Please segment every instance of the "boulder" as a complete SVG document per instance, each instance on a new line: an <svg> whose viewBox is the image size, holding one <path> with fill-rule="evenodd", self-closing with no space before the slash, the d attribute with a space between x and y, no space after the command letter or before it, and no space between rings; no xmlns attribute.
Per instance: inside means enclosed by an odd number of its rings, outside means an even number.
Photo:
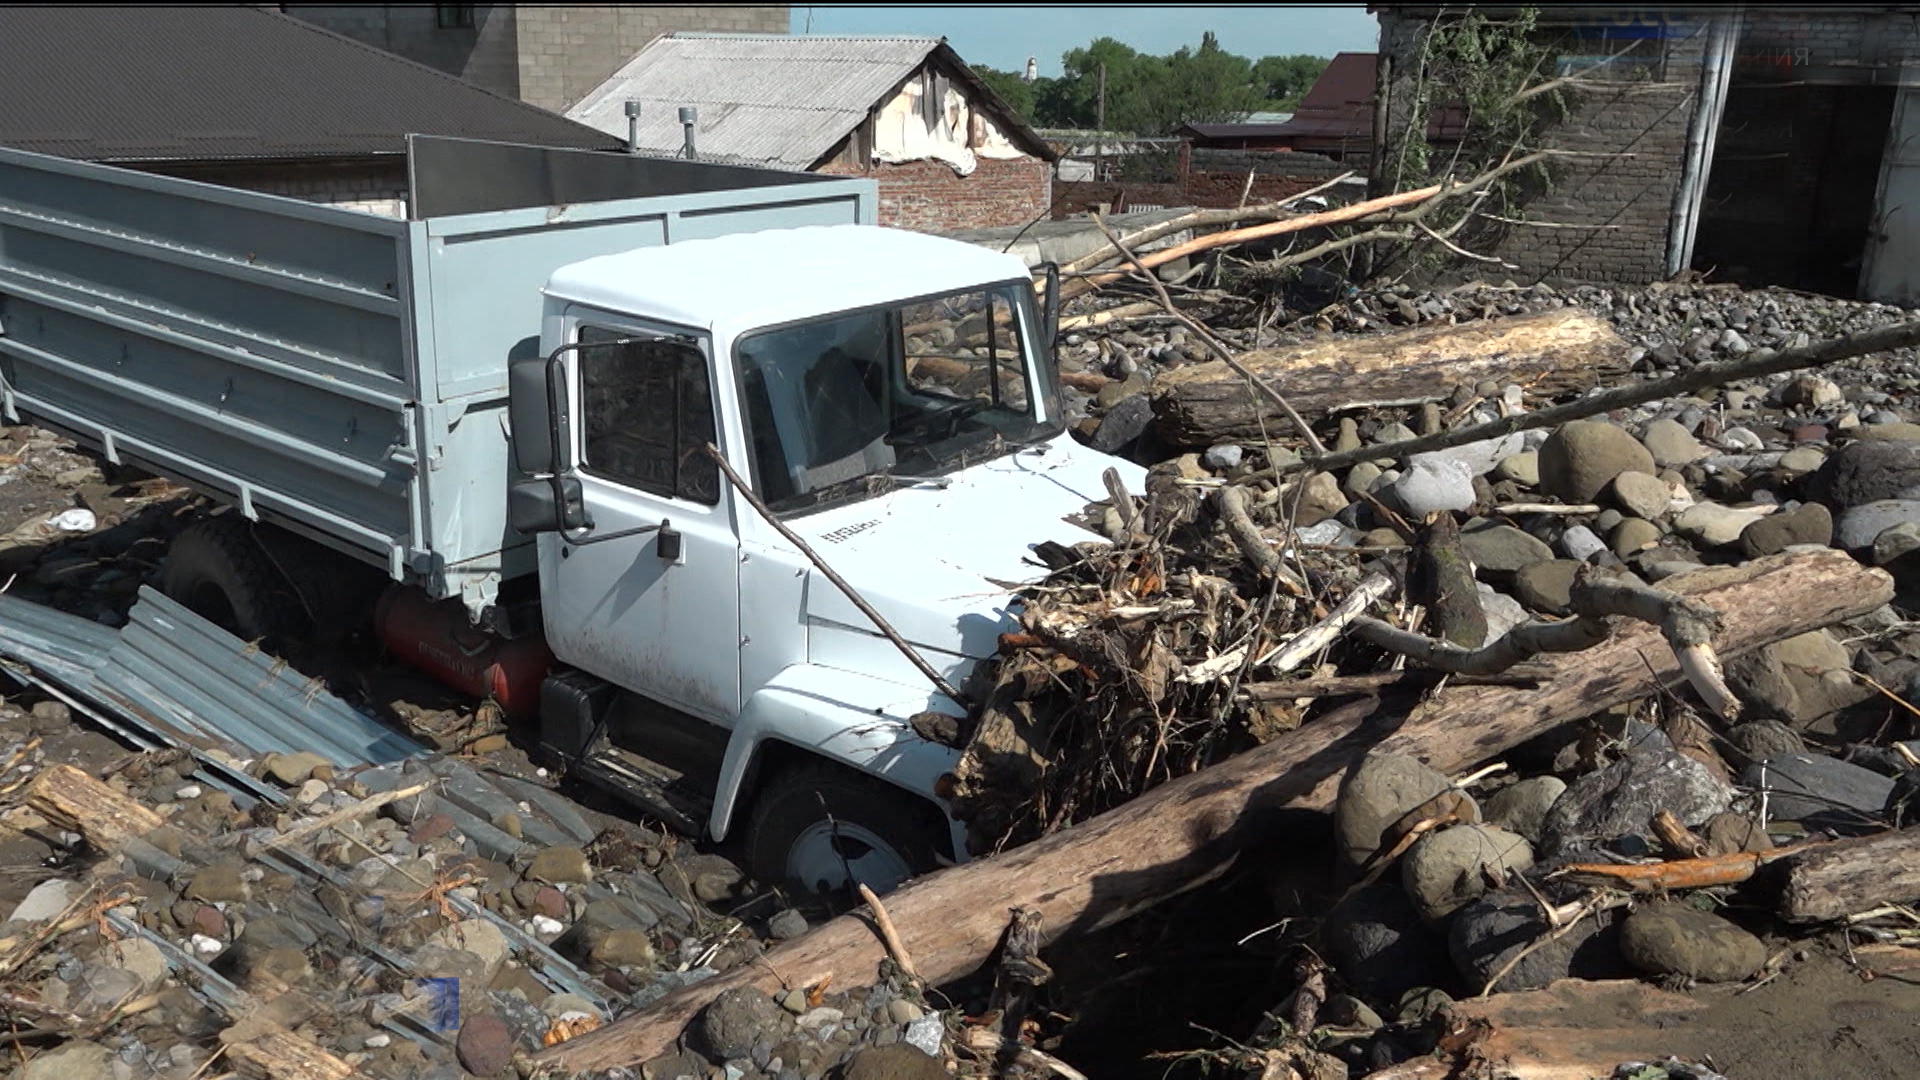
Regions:
<svg viewBox="0 0 1920 1080"><path fill-rule="evenodd" d="M1320 930L1320 950L1350 987L1374 1000L1390 1000L1408 988L1446 981L1450 969L1445 940L1424 923L1403 890L1393 883L1380 883L1354 891L1329 913Z"/></svg>
<svg viewBox="0 0 1920 1080"><path fill-rule="evenodd" d="M1149 396L1143 392L1125 398L1108 409L1092 435L1087 441L1091 449L1110 454L1119 453L1139 439L1153 421L1154 415Z"/></svg>
<svg viewBox="0 0 1920 1080"><path fill-rule="evenodd" d="M1747 527L1764 516L1760 511L1738 509L1711 502L1700 502L1680 513L1674 521L1674 529L1704 547L1714 547L1735 542Z"/></svg>
<svg viewBox="0 0 1920 1080"><path fill-rule="evenodd" d="M1570 593L1575 577L1584 564L1576 561L1560 559L1535 563L1520 570L1515 576L1514 591L1520 601L1536 611L1564 614L1569 613L1571 604Z"/></svg>
<svg viewBox="0 0 1920 1080"><path fill-rule="evenodd" d="M1540 776L1523 780L1497 791L1487 799L1483 812L1486 821L1526 838L1531 843L1538 842L1547 813L1567 788L1566 783L1555 776Z"/></svg>
<svg viewBox="0 0 1920 1080"><path fill-rule="evenodd" d="M1773 514L1753 522L1742 530L1738 541L1743 556L1750 559L1778 553L1791 546L1800 544L1829 545L1832 541L1834 525L1831 513L1822 503L1807 503L1793 510Z"/></svg>
<svg viewBox="0 0 1920 1080"><path fill-rule="evenodd" d="M1553 551L1546 543L1516 527L1489 521L1480 521L1462 529L1461 540L1462 548L1474 564L1482 570L1498 573L1512 573L1532 564L1553 559Z"/></svg>
<svg viewBox="0 0 1920 1080"><path fill-rule="evenodd" d="M1539 945L1553 930L1545 921L1538 902L1527 891L1511 890L1487 894L1460 909L1449 926L1448 943L1450 956L1471 990L1477 991L1519 953L1537 944L1500 979L1498 991L1540 989L1559 979L1571 977L1594 979L1616 978L1627 972L1618 950L1617 913L1608 910L1583 919L1558 938Z"/></svg>
<svg viewBox="0 0 1920 1080"><path fill-rule="evenodd" d="M1467 465L1455 459L1420 455L1410 462L1406 471L1387 488L1392 502L1404 513L1415 519L1421 519L1434 512L1468 510L1475 502L1473 482L1474 474Z"/></svg>
<svg viewBox="0 0 1920 1080"><path fill-rule="evenodd" d="M1905 492L1920 487L1920 444L1895 440L1862 439L1847 444L1827 459L1816 472L1805 480L1805 489L1810 497L1837 511L1865 503L1899 497Z"/></svg>
<svg viewBox="0 0 1920 1080"><path fill-rule="evenodd" d="M1902 498L1879 500L1860 504L1842 511L1835 525L1836 546L1855 552L1869 551L1881 533L1898 525L1911 525L1920 522L1920 500Z"/></svg>
<svg viewBox="0 0 1920 1080"><path fill-rule="evenodd" d="M1808 827L1856 833L1876 827L1896 781L1867 768L1824 755L1787 754L1749 765L1739 775L1740 782L1765 796L1768 820L1800 822Z"/></svg>
<svg viewBox="0 0 1920 1080"><path fill-rule="evenodd" d="M1637 518L1625 518L1613 529L1610 538L1610 547L1616 556L1624 559L1640 551L1658 544L1662 534L1657 526L1646 520Z"/></svg>
<svg viewBox="0 0 1920 1080"><path fill-rule="evenodd" d="M710 1055L718 1061L749 1057L755 1044L763 1040L777 1043L793 1032L795 1022L793 1016L783 1009L767 993L749 986L728 989L706 1006L700 1017L700 1034Z"/></svg>
<svg viewBox="0 0 1920 1080"><path fill-rule="evenodd" d="M1690 827L1728 809L1734 792L1701 763L1651 740L1635 745L1619 760L1574 780L1548 812L1541 828L1542 851L1551 856L1595 846L1611 846L1627 837L1647 837L1653 815L1666 809Z"/></svg>
<svg viewBox="0 0 1920 1080"><path fill-rule="evenodd" d="M1805 743L1798 733L1777 720L1760 719L1740 723L1727 732L1726 741L1731 752L1726 755L1732 764L1740 767L1777 757L1804 754L1808 751Z"/></svg>
<svg viewBox="0 0 1920 1080"><path fill-rule="evenodd" d="M949 1080L951 1075L939 1060L909 1045L898 1043L888 1046L873 1046L856 1051L843 1067L839 1075L845 1080Z"/></svg>
<svg viewBox="0 0 1920 1080"><path fill-rule="evenodd" d="M1661 468L1675 468L1696 462L1708 456L1708 451L1685 426L1668 417L1650 422L1641 441L1649 453L1655 465Z"/></svg>
<svg viewBox="0 0 1920 1080"><path fill-rule="evenodd" d="M1610 500L1625 513L1640 518L1651 520L1665 513L1671 500L1670 490L1664 482L1651 474L1629 471L1617 475L1610 484Z"/></svg>
<svg viewBox="0 0 1920 1080"><path fill-rule="evenodd" d="M1526 451L1503 458L1496 466L1494 474L1497 479L1510 481L1529 488L1537 487L1540 481L1539 459L1537 451Z"/></svg>
<svg viewBox="0 0 1920 1080"><path fill-rule="evenodd" d="M1737 981L1753 975L1767 959L1766 948L1758 938L1721 917L1696 910L1680 903L1653 903L1636 909L1623 923L1620 936L1621 951L1632 966L1651 975L1672 975L1709 982Z"/></svg>
<svg viewBox="0 0 1920 1080"><path fill-rule="evenodd" d="M1461 825L1430 833L1417 842L1402 860L1402 881L1417 911L1428 921L1437 923L1500 882L1533 866L1532 847L1524 838L1493 825Z"/></svg>
<svg viewBox="0 0 1920 1080"><path fill-rule="evenodd" d="M1373 752L1348 769L1341 782L1335 808L1335 831L1341 857L1351 866L1362 865L1379 847L1383 831L1409 811L1451 787L1449 778L1413 758Z"/></svg>
<svg viewBox="0 0 1920 1080"><path fill-rule="evenodd" d="M1349 501L1347 497L1341 490L1338 479L1330 472L1317 472L1307 479L1300 497L1295 522L1296 527L1305 527L1317 524L1332 517L1345 509Z"/></svg>
<svg viewBox="0 0 1920 1080"><path fill-rule="evenodd" d="M1653 457L1641 443L1621 428L1601 421L1581 420L1563 425L1542 444L1539 451L1540 487L1546 492L1570 503L1592 502L1617 475L1629 471L1653 473L1656 469Z"/></svg>

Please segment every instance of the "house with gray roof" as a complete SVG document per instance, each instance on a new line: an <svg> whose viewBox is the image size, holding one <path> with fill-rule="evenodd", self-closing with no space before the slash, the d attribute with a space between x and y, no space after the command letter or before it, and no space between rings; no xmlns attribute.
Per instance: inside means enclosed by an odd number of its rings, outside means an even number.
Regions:
<svg viewBox="0 0 1920 1080"><path fill-rule="evenodd" d="M610 135L631 139L637 152L875 179L879 185L881 222L930 232L1026 223L1049 213L1055 153L940 38L674 33L658 38L567 111L568 117Z"/></svg>

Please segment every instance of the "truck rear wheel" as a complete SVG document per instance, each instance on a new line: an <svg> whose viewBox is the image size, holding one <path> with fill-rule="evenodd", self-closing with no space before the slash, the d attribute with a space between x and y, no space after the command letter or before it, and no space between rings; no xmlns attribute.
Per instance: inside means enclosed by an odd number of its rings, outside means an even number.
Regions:
<svg viewBox="0 0 1920 1080"><path fill-rule="evenodd" d="M300 637L306 626L300 599L251 533L251 524L233 516L221 516L201 520L180 533L171 544L161 577L161 590L169 597L239 637L271 647L284 645Z"/></svg>
<svg viewBox="0 0 1920 1080"><path fill-rule="evenodd" d="M855 883L865 884L879 894L889 891L912 877L939 867L939 854L947 848L945 823L932 804L886 784L824 761L792 764L768 780L756 797L745 837L745 860L749 873L762 882L787 884L809 894L852 897Z"/></svg>

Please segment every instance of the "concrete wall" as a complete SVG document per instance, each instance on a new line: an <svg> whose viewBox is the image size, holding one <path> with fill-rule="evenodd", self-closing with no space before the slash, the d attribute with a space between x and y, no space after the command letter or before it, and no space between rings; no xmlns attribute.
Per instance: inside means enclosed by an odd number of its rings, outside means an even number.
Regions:
<svg viewBox="0 0 1920 1080"><path fill-rule="evenodd" d="M978 159L976 170L966 177L958 176L949 165L931 160L895 164L877 163L865 170L841 161L820 168L818 172L875 179L879 186L880 224L931 232L1023 224L1047 214L1052 198L1052 166L1046 161L1024 156L1016 159Z"/></svg>
<svg viewBox="0 0 1920 1080"><path fill-rule="evenodd" d="M396 157L392 160L383 160L232 163L171 163L146 167L142 170L230 187L286 196L305 201L398 218L406 217L408 188L405 163Z"/></svg>
<svg viewBox="0 0 1920 1080"><path fill-rule="evenodd" d="M658 35L675 31L786 33L791 25L788 5L669 5L593 6L473 5L473 27L440 27L438 5L324 5L286 4L287 14L471 81L487 89L558 112L582 98Z"/></svg>
<svg viewBox="0 0 1920 1080"><path fill-rule="evenodd" d="M1583 280L1640 283L1663 279L1674 197L1683 172L1686 139L1695 104L1706 37L1705 24L1675 21L1661 45L1664 58L1656 71L1622 72L1619 82L1600 77L1573 94L1569 116L1546 133L1545 147L1577 151L1583 156L1559 159L1551 189L1530 198L1524 218L1551 223L1556 227L1511 226L1480 249L1516 265L1505 273L1518 282ZM1395 79L1390 98L1390 132L1407 130L1403 103L1409 100L1426 24L1417 18L1386 11L1381 14L1383 48L1394 57Z"/></svg>

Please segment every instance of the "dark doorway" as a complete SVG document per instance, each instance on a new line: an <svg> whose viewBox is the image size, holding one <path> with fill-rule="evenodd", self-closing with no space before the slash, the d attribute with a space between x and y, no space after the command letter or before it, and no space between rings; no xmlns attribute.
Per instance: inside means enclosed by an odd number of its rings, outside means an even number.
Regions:
<svg viewBox="0 0 1920 1080"><path fill-rule="evenodd" d="M1896 88L1880 86L1822 86L1757 82L1730 86L1701 213L1692 266L1716 279L1751 286L1778 285L1842 297L1857 295Z"/></svg>

